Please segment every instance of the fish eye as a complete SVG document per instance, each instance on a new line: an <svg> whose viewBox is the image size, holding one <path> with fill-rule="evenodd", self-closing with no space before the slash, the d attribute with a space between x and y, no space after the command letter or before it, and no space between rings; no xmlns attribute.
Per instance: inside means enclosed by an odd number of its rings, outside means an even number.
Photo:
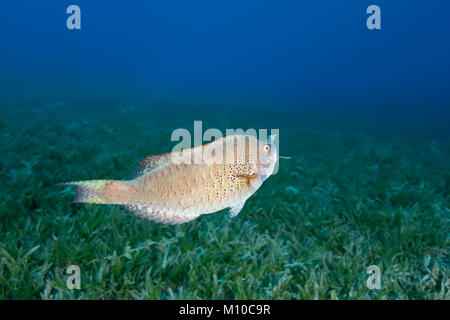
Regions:
<svg viewBox="0 0 450 320"><path fill-rule="evenodd" d="M270 146L268 145L264 145L264 149L267 153L270 149Z"/></svg>

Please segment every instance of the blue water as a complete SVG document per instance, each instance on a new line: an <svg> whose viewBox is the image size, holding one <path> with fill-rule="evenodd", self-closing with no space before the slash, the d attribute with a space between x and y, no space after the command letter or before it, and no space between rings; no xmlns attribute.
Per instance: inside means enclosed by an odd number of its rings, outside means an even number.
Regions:
<svg viewBox="0 0 450 320"><path fill-rule="evenodd" d="M77 0L73 2L61 1L32 2L20 5L15 2L2 2L0 9L1 48L0 53L0 97L41 97L47 101L75 101L78 106L84 103L110 104L129 103L146 107L165 103L187 106L178 115L188 115L190 109L201 105L218 114L225 108L277 110L285 119L291 119L300 110L314 113L318 123L342 122L341 128L359 123L361 128L404 127L408 130L435 131L446 135L450 117L450 43L449 3L442 1L281 1L133 1L121 2ZM81 9L81 30L67 30L66 25L66 7L76 3ZM366 25L366 7L376 3L381 9L381 30L367 30Z"/></svg>

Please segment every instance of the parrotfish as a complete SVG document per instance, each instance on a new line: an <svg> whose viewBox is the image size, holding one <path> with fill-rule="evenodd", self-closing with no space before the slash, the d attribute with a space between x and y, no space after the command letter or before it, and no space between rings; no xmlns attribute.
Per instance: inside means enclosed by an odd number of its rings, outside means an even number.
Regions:
<svg viewBox="0 0 450 320"><path fill-rule="evenodd" d="M216 140L206 145L165 154L147 157L139 163L138 175L133 180L93 180L62 183L59 185L72 185L77 187L77 195L74 202L121 205L136 215L156 222L168 224L179 224L194 220L201 215L210 214L228 208L230 217L236 217L242 209L246 201L262 184L273 172L278 159L278 150L273 142L274 136L269 137L269 142L264 143L252 135L236 134Z"/></svg>

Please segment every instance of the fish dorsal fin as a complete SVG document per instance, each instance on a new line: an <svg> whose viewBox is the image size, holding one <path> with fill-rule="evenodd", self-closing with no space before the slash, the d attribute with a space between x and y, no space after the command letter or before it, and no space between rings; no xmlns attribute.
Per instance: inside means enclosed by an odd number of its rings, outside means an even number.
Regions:
<svg viewBox="0 0 450 320"><path fill-rule="evenodd" d="M170 163L171 161L170 154L168 153L169 154L164 154L160 155L150 156L142 160L137 164L136 173L136 177L142 176L147 174L149 173L155 169L162 167Z"/></svg>
<svg viewBox="0 0 450 320"><path fill-rule="evenodd" d="M136 174L135 176L138 177L146 175L154 170L159 169L166 166L171 164L175 164L190 163L191 159L192 149L189 149L185 151L175 151L175 152L158 155L150 156L140 161L137 165Z"/></svg>
<svg viewBox="0 0 450 320"><path fill-rule="evenodd" d="M222 138L205 145L183 150L179 150L169 153L158 155L151 156L147 157L142 160L137 164L135 173L135 177L143 176L153 171L153 170L161 168L171 163L179 164L184 163L193 163L197 157L203 160L203 148L212 147L218 145L219 149L224 147L219 142L223 142L225 138ZM205 162L209 164L208 160Z"/></svg>
<svg viewBox="0 0 450 320"><path fill-rule="evenodd" d="M230 207L229 212L229 217L232 218L238 215L244 206L245 202L246 201L242 201L240 202L239 202L233 206Z"/></svg>

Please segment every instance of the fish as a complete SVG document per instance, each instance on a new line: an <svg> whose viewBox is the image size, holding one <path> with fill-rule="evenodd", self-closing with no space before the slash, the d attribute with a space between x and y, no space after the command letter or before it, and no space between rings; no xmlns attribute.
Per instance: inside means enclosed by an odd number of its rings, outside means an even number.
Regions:
<svg viewBox="0 0 450 320"><path fill-rule="evenodd" d="M277 146L273 142L276 136L270 136L268 141L263 142L253 135L243 134L236 134L223 137L205 145L165 154L150 156L139 162L136 177L131 180L92 180L67 182L58 184L64 186L76 186L76 197L74 202L112 205L121 205L137 216L159 223L168 224L181 224L194 220L200 216L220 211L229 208L229 218L235 217L241 212L247 199L253 195L261 186L266 179L273 174L278 158Z"/></svg>

